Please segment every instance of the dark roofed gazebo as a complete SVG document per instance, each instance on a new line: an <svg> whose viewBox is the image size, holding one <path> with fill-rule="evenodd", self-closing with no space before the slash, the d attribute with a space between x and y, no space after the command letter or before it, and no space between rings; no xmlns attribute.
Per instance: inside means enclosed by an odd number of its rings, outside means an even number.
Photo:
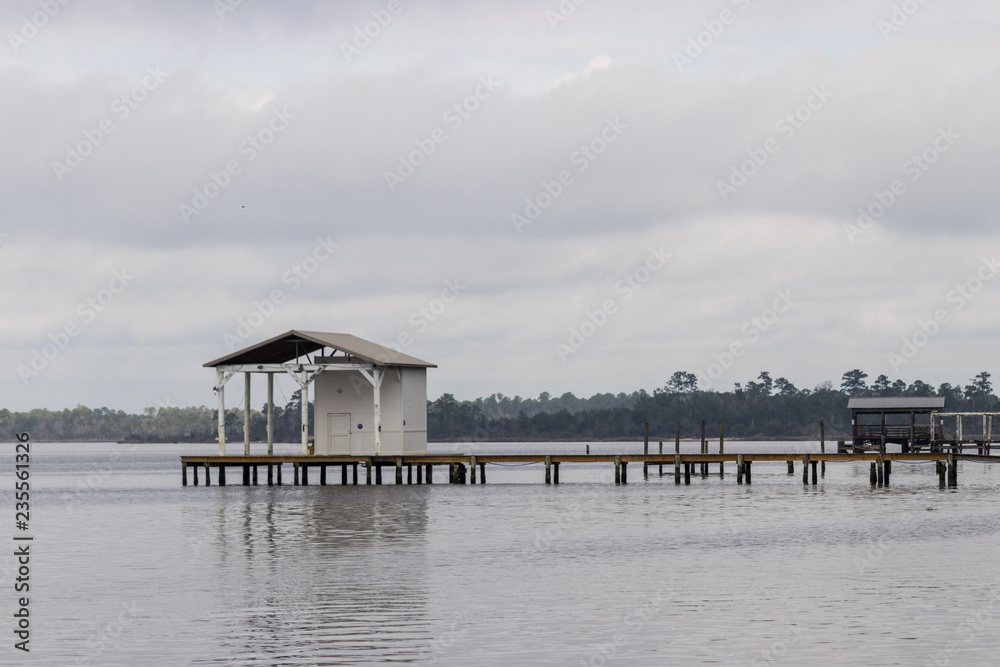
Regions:
<svg viewBox="0 0 1000 667"><path fill-rule="evenodd" d="M856 452L873 448L884 452L886 444L900 444L904 453L943 439L943 428L939 426L934 429L938 432L932 434L932 420L929 415L944 408L945 401L944 397L872 397L868 398L850 398L848 406L852 413L852 426L853 446ZM928 415L927 424L917 424L917 415Z"/></svg>

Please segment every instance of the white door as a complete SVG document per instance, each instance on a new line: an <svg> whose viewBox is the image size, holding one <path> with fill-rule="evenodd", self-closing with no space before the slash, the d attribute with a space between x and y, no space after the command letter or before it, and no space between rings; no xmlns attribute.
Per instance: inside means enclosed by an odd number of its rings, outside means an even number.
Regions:
<svg viewBox="0 0 1000 667"><path fill-rule="evenodd" d="M350 413L328 413L328 422L329 454L334 455L347 455L351 454L351 439L350 435L351 417Z"/></svg>

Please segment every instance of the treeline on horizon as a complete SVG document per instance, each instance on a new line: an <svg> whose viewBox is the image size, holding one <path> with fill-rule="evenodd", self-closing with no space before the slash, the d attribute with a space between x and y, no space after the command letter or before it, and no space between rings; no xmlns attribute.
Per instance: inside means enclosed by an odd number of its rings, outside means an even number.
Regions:
<svg viewBox="0 0 1000 667"><path fill-rule="evenodd" d="M966 386L943 383L936 388L919 380L909 384L880 375L869 385L867 374L857 369L844 373L838 389L829 380L811 389L799 389L782 377L773 380L769 372L761 372L755 380L736 384L731 392L700 390L695 374L679 370L651 394L641 390L628 394L600 394L581 399L568 392L556 398L544 391L537 399L498 395L462 401L447 393L428 403L428 436L431 441L479 441L619 440L642 439L645 422L649 422L651 440L672 439L680 422L682 438L700 437L701 422L706 420L708 437L718 437L718 421L724 421L726 438L763 439L818 438L818 421L823 418L830 440L850 434L849 398L859 396L942 396L947 411L995 411L1000 401L993 392L990 372L980 372ZM11 440L15 433L28 432L37 441L211 442L216 439L216 410L204 406L146 408L141 414L80 406L60 411L38 409L25 412L0 411L0 425L5 440ZM300 441L300 392L295 392L285 406L274 405L275 441L282 442ZM242 442L244 414L239 407L226 410L227 439ZM251 412L250 439L260 442L266 439L266 406ZM315 424L310 403L310 423Z"/></svg>

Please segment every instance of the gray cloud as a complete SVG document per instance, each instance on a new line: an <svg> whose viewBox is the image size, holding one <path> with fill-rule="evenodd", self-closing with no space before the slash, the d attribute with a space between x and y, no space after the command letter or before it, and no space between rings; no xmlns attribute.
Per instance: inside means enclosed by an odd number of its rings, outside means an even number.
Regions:
<svg viewBox="0 0 1000 667"><path fill-rule="evenodd" d="M102 402L136 409L169 392L175 403L210 402L200 363L225 352L223 336L276 288L288 298L248 342L294 326L347 331L385 343L413 327L408 318L457 276L470 285L449 311L416 335L411 353L440 363L430 389L460 394L626 391L659 386L673 370L706 367L772 299L774 291L791 287L803 296L719 381L722 389L768 368L806 387L855 367L934 382L961 380L984 367L996 327L991 283L920 354L899 369L887 368L887 354L1000 244L992 229L997 199L990 162L998 147L995 31L1000 9L980 1L928 4L884 40L878 24L891 18L893 3L724 3L713 9L682 3L587 3L551 28L556 2L519 2L486 9L466 2L407 4L349 61L342 49L387 3L246 3L219 18L209 3L69 3L19 49L0 48L0 224L4 314L0 340L10 407ZM15 370L123 265L138 278L27 388ZM614 290L615 282L641 262L649 246L662 244L674 258L564 364L554 347ZM295 291L282 277L319 239L340 243L337 253ZM682 72L674 61L725 7L736 17ZM0 28L16 34L39 7L24 1L0 9ZM510 218L543 201L563 170L572 177L520 234ZM596 159L580 161L580 149L600 136L609 119L625 128ZM858 235L849 227L898 180L905 187ZM419 167L390 189L387 173L427 143ZM913 161L947 131L957 138L915 173ZM92 149L67 173L67 147L79 153ZM88 381L99 367L107 381ZM734 187L723 201L720 181Z"/></svg>

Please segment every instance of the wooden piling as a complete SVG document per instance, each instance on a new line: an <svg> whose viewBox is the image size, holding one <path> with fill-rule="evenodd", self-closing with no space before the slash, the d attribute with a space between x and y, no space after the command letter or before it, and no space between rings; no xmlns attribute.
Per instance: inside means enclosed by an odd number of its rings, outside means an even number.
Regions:
<svg viewBox="0 0 1000 667"><path fill-rule="evenodd" d="M407 485L413 485L413 472L411 464L407 464L406 469L407 467Z"/></svg>
<svg viewBox="0 0 1000 667"><path fill-rule="evenodd" d="M891 461L886 459L883 463L884 471L884 482L887 486L890 482L891 468Z"/></svg>
<svg viewBox="0 0 1000 667"><path fill-rule="evenodd" d="M198 466L196 465L192 466L193 480L193 486L198 486Z"/></svg>
<svg viewBox="0 0 1000 667"><path fill-rule="evenodd" d="M615 473L615 485L621 484L621 457L616 455L614 459ZM546 474L548 483L548 471ZM546 468L548 469L548 464L546 464Z"/></svg>
<svg viewBox="0 0 1000 667"><path fill-rule="evenodd" d="M283 463L276 463L276 469L277 485L282 487L282 477Z"/></svg>
<svg viewBox="0 0 1000 667"><path fill-rule="evenodd" d="M957 487L957 462L953 454L948 454L948 487Z"/></svg>
<svg viewBox="0 0 1000 667"><path fill-rule="evenodd" d="M426 469L426 484L433 484L433 464L428 462Z"/></svg>
<svg viewBox="0 0 1000 667"><path fill-rule="evenodd" d="M939 485L942 489L947 485L947 481L946 477L947 467L946 463L942 461L936 461L936 466L939 479Z"/></svg>
<svg viewBox="0 0 1000 667"><path fill-rule="evenodd" d="M820 421L820 435L821 453L825 455L825 426L824 421L822 418ZM821 462L822 476L825 477L825 472L826 462L825 460Z"/></svg>
<svg viewBox="0 0 1000 667"><path fill-rule="evenodd" d="M485 463L480 463L480 484L486 484L486 472Z"/></svg>
<svg viewBox="0 0 1000 667"><path fill-rule="evenodd" d="M790 460L787 463L787 474L792 475L794 474L794 462Z"/></svg>
<svg viewBox="0 0 1000 667"><path fill-rule="evenodd" d="M225 465L219 465L218 468L218 483L221 487L226 485L225 471L226 469ZM210 467L206 466L206 486L210 485L209 472L209 468Z"/></svg>
<svg viewBox="0 0 1000 667"><path fill-rule="evenodd" d="M883 459L882 454L880 451L877 456L876 465L877 484L880 486L884 486L884 474Z"/></svg>
<svg viewBox="0 0 1000 667"><path fill-rule="evenodd" d="M309 467L308 464L303 463L300 467L301 485L303 486L307 486L309 482L308 481L308 471Z"/></svg>
<svg viewBox="0 0 1000 667"><path fill-rule="evenodd" d="M245 487L250 485L250 465L242 465L242 483Z"/></svg>
<svg viewBox="0 0 1000 667"><path fill-rule="evenodd" d="M424 464L416 464L417 476L417 485L423 485L423 476Z"/></svg>
<svg viewBox="0 0 1000 667"><path fill-rule="evenodd" d="M545 469L545 484L552 484L552 479L551 472L552 460L551 456L546 456L544 461Z"/></svg>
<svg viewBox="0 0 1000 667"><path fill-rule="evenodd" d="M358 485L358 463L354 462L352 465L352 485Z"/></svg>
<svg viewBox="0 0 1000 667"><path fill-rule="evenodd" d="M877 483L877 476L876 463L872 462L870 465L870 484L875 487Z"/></svg>
<svg viewBox="0 0 1000 667"><path fill-rule="evenodd" d="M724 421L720 419L719 424L719 439L720 437L719 452L720 454L724 454ZM724 477L724 462L720 462L720 471L719 469L720 479Z"/></svg>
<svg viewBox="0 0 1000 667"><path fill-rule="evenodd" d="M691 466L694 464L688 463L684 463L684 481L685 485L691 485Z"/></svg>
<svg viewBox="0 0 1000 667"><path fill-rule="evenodd" d="M324 487L327 483L327 464L320 464L320 477L319 484Z"/></svg>
<svg viewBox="0 0 1000 667"><path fill-rule="evenodd" d="M378 463L375 463L375 485L382 485L382 465Z"/></svg>
<svg viewBox="0 0 1000 667"><path fill-rule="evenodd" d="M274 486L273 471L273 465L268 463L267 468L267 486Z"/></svg>
<svg viewBox="0 0 1000 667"><path fill-rule="evenodd" d="M680 422L676 422L675 443L675 454L680 454Z"/></svg>
<svg viewBox="0 0 1000 667"><path fill-rule="evenodd" d="M211 486L210 473L210 466L206 463L204 467L205 477L205 486ZM225 470L224 466L219 466L220 475L224 475L221 471ZM224 485L223 484L220 476L220 485Z"/></svg>
<svg viewBox="0 0 1000 667"><path fill-rule="evenodd" d="M739 454L737 457L737 484L741 486L744 482L744 462L743 455Z"/></svg>
<svg viewBox="0 0 1000 667"><path fill-rule="evenodd" d="M348 475L347 471L348 467L346 463L341 465L341 485L344 486L348 485Z"/></svg>
<svg viewBox="0 0 1000 667"><path fill-rule="evenodd" d="M253 464L252 471L252 485L257 486L258 484L258 466Z"/></svg>
<svg viewBox="0 0 1000 667"><path fill-rule="evenodd" d="M627 484L627 476L628 462L623 460L621 463L621 484Z"/></svg>
<svg viewBox="0 0 1000 667"><path fill-rule="evenodd" d="M746 484L749 485L752 483L752 461L749 460L744 462Z"/></svg>
<svg viewBox="0 0 1000 667"><path fill-rule="evenodd" d="M372 465L370 460L365 464L366 472L366 485L372 485Z"/></svg>
<svg viewBox="0 0 1000 667"><path fill-rule="evenodd" d="M681 483L681 458L679 454L675 454L674 465L674 474L675 484L678 485Z"/></svg>
<svg viewBox="0 0 1000 667"><path fill-rule="evenodd" d="M808 485L809 482L808 477L808 471L810 460L810 456L807 454L804 459L803 463L803 467L802 480L803 485Z"/></svg>
<svg viewBox="0 0 1000 667"><path fill-rule="evenodd" d="M649 423L644 421L644 441L643 454L648 456L649 442ZM644 479L648 477L648 462L643 462L643 471Z"/></svg>
<svg viewBox="0 0 1000 667"><path fill-rule="evenodd" d="M471 472L470 483L474 485L477 483L477 461L476 456L470 456L470 464Z"/></svg>
<svg viewBox="0 0 1000 667"><path fill-rule="evenodd" d="M182 462L182 486L187 486L188 482L187 481L187 464Z"/></svg>
<svg viewBox="0 0 1000 667"><path fill-rule="evenodd" d="M811 481L813 486L818 484L818 463L820 462L815 461L811 461L812 477Z"/></svg>
<svg viewBox="0 0 1000 667"><path fill-rule="evenodd" d="M396 457L395 483L397 485L402 485L403 481L402 466L402 457ZM473 474L473 484L475 482Z"/></svg>
<svg viewBox="0 0 1000 667"><path fill-rule="evenodd" d="M662 456L663 454L663 442L661 439L659 442L659 455ZM663 465L662 460L659 465L659 476L662 477L663 475Z"/></svg>
<svg viewBox="0 0 1000 667"><path fill-rule="evenodd" d="M553 462L553 483L557 486L560 482L559 474L560 464L559 462Z"/></svg>

